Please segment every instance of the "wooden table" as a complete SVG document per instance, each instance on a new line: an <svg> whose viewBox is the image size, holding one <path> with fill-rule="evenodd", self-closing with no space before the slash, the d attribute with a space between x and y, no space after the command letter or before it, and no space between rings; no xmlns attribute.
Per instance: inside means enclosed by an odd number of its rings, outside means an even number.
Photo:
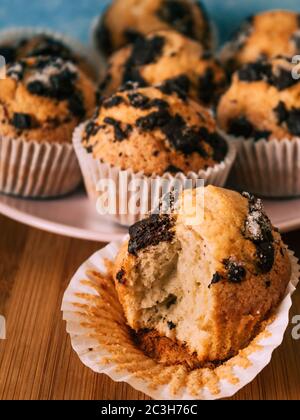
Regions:
<svg viewBox="0 0 300 420"><path fill-rule="evenodd" d="M116 384L104 375L95 374L83 365L72 350L60 309L63 293L71 277L80 264L104 244L65 238L30 228L0 216L0 314L5 315L7 322L7 341L0 341L0 399L96 399L100 400L127 399L146 399L148 398L125 384ZM283 345L275 352L271 364L260 374L258 378L238 393L233 399L300 399L300 341L293 340L291 336L292 324L285 335ZM285 241L300 255L300 231L285 235ZM294 304L291 315L300 314L300 290L293 296Z"/></svg>

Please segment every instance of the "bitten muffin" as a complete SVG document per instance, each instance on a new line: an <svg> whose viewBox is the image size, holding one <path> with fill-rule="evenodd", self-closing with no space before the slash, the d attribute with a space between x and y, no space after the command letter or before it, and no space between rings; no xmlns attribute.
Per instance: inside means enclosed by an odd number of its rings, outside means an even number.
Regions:
<svg viewBox="0 0 300 420"><path fill-rule="evenodd" d="M16 61L17 61L31 57L43 56L58 57L75 64L87 75L92 78L95 78L95 71L92 67L86 60L84 57L80 56L62 41L55 37L47 34L36 34L30 36L20 37L16 40L9 40L0 41L0 55L4 56L8 65Z"/></svg>
<svg viewBox="0 0 300 420"><path fill-rule="evenodd" d="M99 94L105 96L116 92L121 85L130 81L138 82L140 86L145 86L162 84L167 91L181 92L206 105L214 104L225 88L227 80L225 72L218 61L198 43L174 31L159 31L138 40L133 44L124 48L113 54L109 62L107 73L99 89Z"/></svg>
<svg viewBox="0 0 300 420"><path fill-rule="evenodd" d="M191 171L197 172L212 166L223 160L227 153L227 143L217 132L215 120L209 111L197 103L186 98L182 99L175 93L166 92L164 88L147 87L120 91L104 101L94 116L87 124L83 134L82 143L86 150L96 159L122 169L129 169L136 173L142 171L146 175L182 172L186 174Z"/></svg>
<svg viewBox="0 0 300 420"><path fill-rule="evenodd" d="M208 18L205 9L199 1L189 0L116 0L108 8L104 15L100 17L96 25L94 35L96 44L100 52L107 57L120 48L154 31L165 29L173 29L183 34L188 37L196 40L209 50L212 46L212 33Z"/></svg>
<svg viewBox="0 0 300 420"><path fill-rule="evenodd" d="M291 11L279 10L272 10L251 17L246 20L235 34L232 39L224 48L221 55L223 60L231 70L237 69L244 64L255 61L261 58L272 58L281 55L293 56L300 53L300 14Z"/></svg>
<svg viewBox="0 0 300 420"><path fill-rule="evenodd" d="M78 123L92 114L95 104L95 86L73 63L58 58L48 57L38 57L21 60L7 66L7 78L0 81L0 135L12 138L21 138L30 141L44 142L71 143L72 133Z"/></svg>
<svg viewBox="0 0 300 420"><path fill-rule="evenodd" d="M238 137L241 136L258 140L265 138L269 140L276 139L281 140L287 138L291 139L296 136L300 136L300 80L292 76L292 72L296 66L287 58L282 57L280 58L274 58L268 61L264 60L260 60L254 63L247 64L234 74L231 85L228 90L222 97L219 104L217 112L218 123L222 129L228 133Z"/></svg>
<svg viewBox="0 0 300 420"><path fill-rule="evenodd" d="M235 355L248 345L282 300L291 276L291 265L287 251L278 232L272 225L265 213L261 201L247 193L240 193L209 186L204 189L185 190L170 214L153 214L130 228L129 232L130 238L124 245L116 259L114 273L116 289L129 326L136 332L138 342L150 356L166 364L183 363L192 368L212 363L218 364ZM191 223L191 217L196 219Z"/></svg>

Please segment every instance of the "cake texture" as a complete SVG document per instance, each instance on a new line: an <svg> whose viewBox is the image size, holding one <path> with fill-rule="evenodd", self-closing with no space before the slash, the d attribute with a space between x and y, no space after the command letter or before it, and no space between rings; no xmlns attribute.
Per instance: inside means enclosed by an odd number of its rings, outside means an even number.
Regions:
<svg viewBox="0 0 300 420"><path fill-rule="evenodd" d="M40 34L25 35L24 37L16 36L15 41L13 35L11 40L6 40L2 41L0 37L0 55L4 56L7 64L10 64L17 61L31 57L45 56L52 57L57 57L67 61L71 61L74 64L89 77L94 78L95 76L95 71L83 56L82 57L63 41L57 38L58 37L40 33Z"/></svg>
<svg viewBox="0 0 300 420"><path fill-rule="evenodd" d="M141 345L152 356L164 363L182 363L190 367L211 364L217 365L235 355L250 343L259 331L262 324L282 300L291 275L291 266L287 251L278 232L272 225L265 213L261 201L247 193L240 193L209 186L204 189L204 200L202 199L203 189L186 190L168 214L152 214L146 219L132 226L129 231L129 239L123 246L115 262L114 275L116 289L129 326L134 330ZM191 216L196 217L196 223L190 223Z"/></svg>
<svg viewBox="0 0 300 420"><path fill-rule="evenodd" d="M252 138L256 140L264 139L271 140L276 139L281 140L286 138L291 139L300 135L300 85L299 78L293 77L293 70L296 68L289 58L281 57L268 60L259 60L253 63L246 64L234 74L229 88L222 97L219 103L217 113L217 118L221 129L232 135L237 137Z"/></svg>
<svg viewBox="0 0 300 420"><path fill-rule="evenodd" d="M141 38L153 31L168 29L174 29L182 34L199 42L207 49L212 48L212 36L210 24L205 10L203 6L199 1L189 0L115 0L107 9L105 13L99 19L96 24L94 34L95 42L98 49L104 56L109 56L115 51L139 38Z"/></svg>
<svg viewBox="0 0 300 420"><path fill-rule="evenodd" d="M139 83L140 86L163 85L165 90L182 92L184 94L205 105L210 105L215 103L220 95L225 90L227 79L226 74L221 65L209 52L205 51L202 45L177 32L164 30L153 33L143 38L139 38L135 43L124 48L113 54L109 61L107 74L100 85L100 95L109 95L114 93L124 84L130 81Z"/></svg>
<svg viewBox="0 0 300 420"><path fill-rule="evenodd" d="M7 78L0 81L0 135L12 138L19 138L31 141L42 142L71 143L72 133L78 123L92 114L95 104L95 86L73 63L54 57L43 57L39 56L18 61L7 66Z"/></svg>
<svg viewBox="0 0 300 420"><path fill-rule="evenodd" d="M92 154L93 158L124 170L131 170L136 173L141 171L146 175L162 175L168 172L173 173L182 172L186 174L191 171L197 172L211 167L224 160L228 150L227 143L217 132L216 121L208 110L178 93L168 92L163 88L146 87L129 89L130 85L103 101L93 118L86 125L82 138L82 144L88 153Z"/></svg>
<svg viewBox="0 0 300 420"><path fill-rule="evenodd" d="M286 55L290 57L300 53L300 14L295 12L283 10L272 10L250 17L244 21L229 43L224 47L221 55L223 60L231 70L236 69L247 63L255 61L261 58L272 58L281 55Z"/></svg>

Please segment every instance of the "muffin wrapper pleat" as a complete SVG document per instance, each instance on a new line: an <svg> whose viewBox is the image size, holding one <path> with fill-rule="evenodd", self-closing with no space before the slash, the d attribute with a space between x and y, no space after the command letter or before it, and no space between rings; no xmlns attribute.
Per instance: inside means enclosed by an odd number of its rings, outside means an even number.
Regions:
<svg viewBox="0 0 300 420"><path fill-rule="evenodd" d="M290 198L300 196L300 138L268 141L264 139L257 141L252 139L238 138L227 136L227 139L236 146L237 152L237 157L233 166L229 179L229 185L239 190L245 190L264 197L277 198Z"/></svg>
<svg viewBox="0 0 300 420"><path fill-rule="evenodd" d="M76 189L82 180L80 169L77 160L72 144L64 143L49 143L45 142L41 143L19 139L13 139L6 137L0 137L0 192L8 194L28 198L49 198L64 195Z"/></svg>
<svg viewBox="0 0 300 420"><path fill-rule="evenodd" d="M156 175L146 176L143 172L135 173L131 170L121 171L121 169L101 162L93 157L91 153L87 153L81 142L85 124L81 124L74 132L73 139L73 143L77 157L79 161L88 195L92 202L97 203L98 209L102 202L98 200L99 194L97 188L99 181L108 179L113 181L116 188L117 203L120 203L120 197L125 197L121 199L122 203L119 207L128 208L134 200L135 196L135 192L128 191L128 183L132 185L136 182L143 181L144 188L141 201L131 214L122 214L117 210L116 214L110 217L117 222L125 226L129 226L145 217L145 215L153 208L147 203L150 203L148 192L151 190L151 184L154 180L159 181L167 180L171 190L173 185L177 182L184 188L185 185L189 187L197 185L197 181L204 180L205 185L209 184L221 187L225 185L230 171L236 156L235 146L229 143L229 151L224 161L208 169L199 171L198 173L191 172L186 175L182 173L174 175L167 173L160 177ZM119 180L126 178L128 181L125 185ZM162 198L167 191L163 190L159 198ZM122 178L120 174L125 174L126 171L126 177Z"/></svg>
<svg viewBox="0 0 300 420"><path fill-rule="evenodd" d="M188 371L184 366L178 365L167 367L146 356L135 344L117 296L113 282L107 275L108 265L113 263L123 241L116 243L112 243L92 256L78 269L64 295L62 306L63 317L67 325L67 331L70 335L73 348L83 363L95 372L106 374L113 380L117 382L125 382L140 391L155 399L174 400L200 399L205 400L210 400L230 397L250 382L269 364L273 352L282 342L284 334L289 322L289 313L292 303L291 297L298 283L300 266L293 253L289 251L292 268L291 279L282 302L270 319L266 322L262 331L251 343L236 356L214 369L205 368Z"/></svg>

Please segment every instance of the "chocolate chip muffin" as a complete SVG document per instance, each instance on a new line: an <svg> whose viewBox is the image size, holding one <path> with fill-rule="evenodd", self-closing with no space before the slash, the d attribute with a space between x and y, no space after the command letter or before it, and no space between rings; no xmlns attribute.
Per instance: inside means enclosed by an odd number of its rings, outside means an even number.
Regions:
<svg viewBox="0 0 300 420"><path fill-rule="evenodd" d="M164 29L173 29L188 37L200 42L204 48L209 49L212 47L212 36L210 24L205 10L203 6L199 1L189 0L115 0L102 17L101 16L96 24L94 35L96 45L100 53L107 57L120 48L134 41L138 38L142 38L151 32Z"/></svg>
<svg viewBox="0 0 300 420"><path fill-rule="evenodd" d="M160 176L168 172L176 173L181 172L186 174L191 171L197 172L214 166L224 160L228 150L226 142L218 133L216 129L216 122L208 110L187 98L182 98L175 93L166 91L165 87L160 88L149 87L120 91L103 102L94 116L88 123L83 134L82 143L87 152L92 154L93 158L123 169L130 169L136 173L141 171L148 176L155 174Z"/></svg>
<svg viewBox="0 0 300 420"><path fill-rule="evenodd" d="M0 126L1 160L0 171L1 177L0 190L6 193L34 197L49 197L64 194L77 187L81 179L80 172L71 143L73 130L83 119L90 117L93 112L95 104L95 86L73 63L57 58L39 56L18 61L7 66L6 79L0 81Z"/></svg>
<svg viewBox="0 0 300 420"><path fill-rule="evenodd" d="M96 77L94 68L87 61L85 57L79 55L69 46L56 36L48 34L39 33L23 36L21 29L19 34L18 31L14 36L6 37L3 40L0 33L0 55L4 56L8 65L16 61L17 61L31 57L45 56L62 58L63 60L70 61L74 64L87 75L92 78Z"/></svg>
<svg viewBox="0 0 300 420"><path fill-rule="evenodd" d="M95 89L93 83L72 63L59 58L47 57L38 57L21 60L8 66L6 79L0 81L0 135L40 142L55 142L60 143L71 142L72 133L77 124L85 118L90 116L93 111L95 103Z"/></svg>
<svg viewBox="0 0 300 420"><path fill-rule="evenodd" d="M154 214L131 227L129 231L130 238L124 245L115 262L114 275L117 292L129 326L136 332L138 343L149 356L167 365L183 364L190 368L216 366L237 354L241 349L245 348L258 333L264 321L270 317L283 298L291 276L291 265L287 250L278 232L272 225L263 208L261 201L247 193L240 193L209 186L204 189L185 190L170 214ZM191 213L195 215L196 220L190 224Z"/></svg>
<svg viewBox="0 0 300 420"><path fill-rule="evenodd" d="M174 31L164 31L154 32L144 38L139 38L135 43L116 52L110 59L107 73L99 88L99 95L109 95L114 93L124 84L130 81L139 83L140 86L148 86L161 84L164 90L169 92L173 91L184 97L188 96L205 105L213 105L225 88L227 79L225 72L218 61L198 43Z"/></svg>
<svg viewBox="0 0 300 420"><path fill-rule="evenodd" d="M300 14L291 11L279 10L271 10L248 18L234 35L231 41L225 46L221 55L223 60L231 70L237 69L244 64L255 61L261 58L272 58L281 55L293 56L300 53Z"/></svg>
<svg viewBox="0 0 300 420"><path fill-rule="evenodd" d="M217 114L220 127L228 133L237 136L241 136L258 140L265 138L269 140L276 139L281 140L286 138L291 139L295 136L300 136L300 101L299 97L300 91L300 80L293 77L292 73L296 66L288 58L283 57L271 59L270 61L262 60L248 64L244 66L234 74L231 85L220 101Z"/></svg>

